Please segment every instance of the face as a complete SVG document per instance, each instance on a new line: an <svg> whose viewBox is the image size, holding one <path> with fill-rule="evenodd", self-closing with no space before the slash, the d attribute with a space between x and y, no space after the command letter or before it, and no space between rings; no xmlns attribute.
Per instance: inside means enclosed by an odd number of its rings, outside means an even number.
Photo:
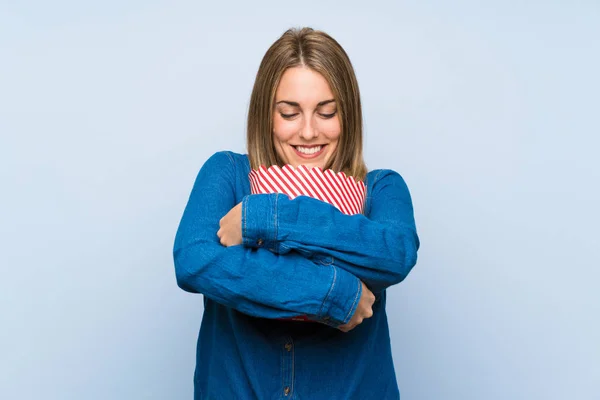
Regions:
<svg viewBox="0 0 600 400"><path fill-rule="evenodd" d="M332 156L337 146L341 131L340 121L335 100L329 84L322 75L306 67L294 67L286 70L281 79L275 95L275 108L273 114L273 140L278 155L285 164L290 164L295 167L302 164L312 167L319 167L323 169Z"/></svg>

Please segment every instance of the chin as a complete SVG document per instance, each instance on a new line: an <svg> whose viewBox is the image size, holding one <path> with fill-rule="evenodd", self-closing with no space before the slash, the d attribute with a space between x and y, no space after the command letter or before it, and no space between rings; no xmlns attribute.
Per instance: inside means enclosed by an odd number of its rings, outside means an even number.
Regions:
<svg viewBox="0 0 600 400"><path fill-rule="evenodd" d="M318 167L322 169L324 168L325 164L325 162L321 161L301 160L297 163L296 167L298 165L304 165L310 167Z"/></svg>

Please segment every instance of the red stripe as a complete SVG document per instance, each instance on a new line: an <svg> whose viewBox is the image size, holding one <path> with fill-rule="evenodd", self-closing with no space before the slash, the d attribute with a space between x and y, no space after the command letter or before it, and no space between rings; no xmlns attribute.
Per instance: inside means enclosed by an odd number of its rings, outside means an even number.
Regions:
<svg viewBox="0 0 600 400"><path fill-rule="evenodd" d="M335 171L328 169L324 174L331 183L331 187L337 192L344 205L346 209L346 214L355 214L349 204L345 193L339 182L337 181Z"/></svg>
<svg viewBox="0 0 600 400"><path fill-rule="evenodd" d="M366 185L363 183L364 184L360 185L361 192L364 199L366 204L367 189Z"/></svg>
<svg viewBox="0 0 600 400"><path fill-rule="evenodd" d="M261 166L260 173L260 178L261 176L260 182L262 187L266 189L267 189L267 193L277 193L279 192L276 187L266 178L268 172L264 166Z"/></svg>
<svg viewBox="0 0 600 400"><path fill-rule="evenodd" d="M286 172L279 168L275 168L277 169L274 169L272 174L276 175L284 186L287 188L288 193L291 193L295 197L302 194L300 190L298 188L294 183L294 182L289 179L286 173Z"/></svg>
<svg viewBox="0 0 600 400"><path fill-rule="evenodd" d="M294 183L294 185L301 195L312 197L316 197L312 195L311 196L311 192L302 181L300 178L301 174L300 171L296 171L289 165L287 165L282 168L282 172L286 175L286 177Z"/></svg>
<svg viewBox="0 0 600 400"><path fill-rule="evenodd" d="M348 197L353 205L354 210L356 215L361 213L361 208L359 198L356 193L353 189L356 184L354 180L350 177L345 177L342 179L342 183L348 194Z"/></svg>
<svg viewBox="0 0 600 400"><path fill-rule="evenodd" d="M340 179L343 188L344 188L350 203L352 206L354 213L355 214L356 214L360 213L360 209L356 196L354 192L352 192L351 188L352 182L351 184L350 178L345 177L345 173L342 179Z"/></svg>
<svg viewBox="0 0 600 400"><path fill-rule="evenodd" d="M263 177L264 182L274 189L269 192L273 193L273 192L285 194L292 200L296 195L283 185L279 178L274 171L275 168L280 168L277 166L271 166L268 170L264 170Z"/></svg>
<svg viewBox="0 0 600 400"><path fill-rule="evenodd" d="M335 174L332 170L328 170L323 173L324 178L328 181L332 192L336 194L340 201L342 206L342 212L346 214L352 214L347 203L345 197L341 192L336 181L331 176Z"/></svg>
<svg viewBox="0 0 600 400"><path fill-rule="evenodd" d="M255 171L251 171L250 176L251 188L251 192L252 194L256 194L260 193L260 190L258 186L258 181L257 183L258 178L257 174Z"/></svg>
<svg viewBox="0 0 600 400"><path fill-rule="evenodd" d="M256 194L260 193L257 180L258 180L258 177L255 171L252 171L250 176L252 187L251 186L252 192L252 194Z"/></svg>
<svg viewBox="0 0 600 400"><path fill-rule="evenodd" d="M366 187L363 181L360 181L356 183L356 187L355 185L354 188L357 192L359 196L361 209L361 213L364 212L365 202L366 198L365 187Z"/></svg>
<svg viewBox="0 0 600 400"><path fill-rule="evenodd" d="M321 195L320 191L317 186L314 180L310 174L310 172L309 168L303 165L302 165L298 167L298 168L300 172L300 176L305 179L305 183L307 184L314 194L315 195L313 196L322 201L326 202L330 202L325 199L324 195Z"/></svg>
<svg viewBox="0 0 600 400"><path fill-rule="evenodd" d="M358 203L356 198L354 194L349 187L349 183L347 179L346 178L340 179L340 177L337 178L340 182L341 186L344 190L349 203L351 205L353 212L353 214L357 214L361 212L360 211Z"/></svg>
<svg viewBox="0 0 600 400"><path fill-rule="evenodd" d="M321 169L315 167L310 170L310 174L315 178L315 182L319 188L321 188L323 195L328 199L326 201L340 209L339 205L336 200L334 200L333 196L323 178Z"/></svg>
<svg viewBox="0 0 600 400"><path fill-rule="evenodd" d="M296 197L296 193L282 177L280 168L277 166L273 166L269 171L269 175L272 180L276 182L280 191L287 194L292 198Z"/></svg>
<svg viewBox="0 0 600 400"><path fill-rule="evenodd" d="M359 184L351 177L346 180L350 191L355 199L357 205L360 213L362 212L362 200L363 196L359 193L358 188Z"/></svg>

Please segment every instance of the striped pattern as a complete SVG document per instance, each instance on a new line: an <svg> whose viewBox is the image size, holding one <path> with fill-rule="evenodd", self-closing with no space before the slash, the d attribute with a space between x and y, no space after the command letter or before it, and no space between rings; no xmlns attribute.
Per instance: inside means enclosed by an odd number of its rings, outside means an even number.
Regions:
<svg viewBox="0 0 600 400"><path fill-rule="evenodd" d="M303 195L318 199L333 205L343 213L349 215L362 214L366 192L365 184L361 181L356 181L352 176L347 176L342 172L336 173L330 169L324 171L317 167L308 167L302 164L295 169L289 164L282 167L275 165L268 168L262 166L257 170L252 170L249 175L252 194L282 193L288 195L290 199Z"/></svg>

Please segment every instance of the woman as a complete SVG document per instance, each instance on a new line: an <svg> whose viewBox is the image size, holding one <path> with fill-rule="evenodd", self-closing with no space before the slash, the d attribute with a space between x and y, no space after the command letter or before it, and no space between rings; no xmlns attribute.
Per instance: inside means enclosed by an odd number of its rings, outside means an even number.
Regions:
<svg viewBox="0 0 600 400"><path fill-rule="evenodd" d="M362 121L360 96L353 68L343 48L326 33L306 28L288 30L269 48L260 65L250 101L247 137L248 155L220 151L208 159L197 176L175 238L174 257L178 285L186 291L203 294L205 307L197 345L197 363L194 377L195 399L299 399L303 400L338 399L399 399L399 393L393 365L385 305L385 289L403 280L415 264L419 245L409 191L400 175L392 170L367 171L362 154ZM284 194L251 194L248 172L259 167L285 164L310 166L341 171L365 182L367 194L363 215L345 215L329 204L304 195L291 200ZM281 320L299 315L309 316L310 322Z"/></svg>

